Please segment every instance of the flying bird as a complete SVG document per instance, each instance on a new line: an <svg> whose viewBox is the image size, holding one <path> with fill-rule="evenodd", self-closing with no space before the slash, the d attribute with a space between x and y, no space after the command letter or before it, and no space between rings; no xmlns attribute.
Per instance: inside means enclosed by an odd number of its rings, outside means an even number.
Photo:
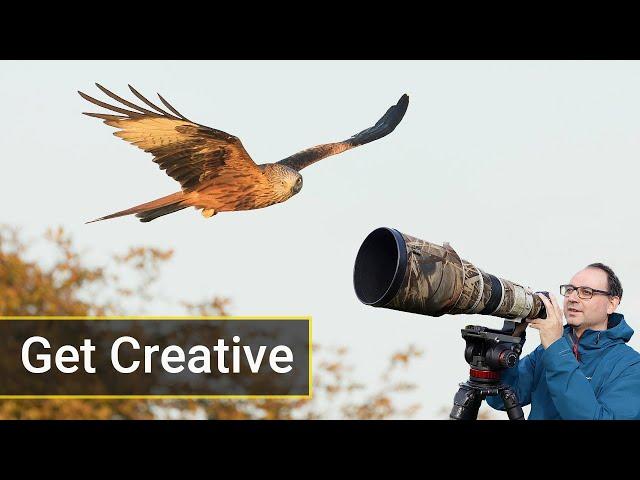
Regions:
<svg viewBox="0 0 640 480"><path fill-rule="evenodd" d="M130 91L147 107L142 107L122 98L96 83L97 87L106 95L123 106L116 106L103 102L81 92L80 96L91 103L117 113L83 113L89 116L101 119L108 125L119 129L113 134L154 155L153 161L170 176L181 184L181 191L91 221L87 223L134 214L144 223L193 205L206 219L220 212L258 209L288 200L302 189L303 182L300 170L322 159L379 139L391 133L402 119L408 107L409 97L405 94L374 125L341 142L323 144L303 150L275 163L256 164L246 151L238 138L225 132L189 120L175 109L158 93L159 98L166 110L154 104L129 85Z"/></svg>

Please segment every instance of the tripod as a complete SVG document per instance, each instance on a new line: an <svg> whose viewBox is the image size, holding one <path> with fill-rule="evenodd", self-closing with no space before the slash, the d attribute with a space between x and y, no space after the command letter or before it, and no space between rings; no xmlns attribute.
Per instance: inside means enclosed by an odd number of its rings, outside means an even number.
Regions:
<svg viewBox="0 0 640 480"><path fill-rule="evenodd" d="M509 419L514 420L524 420L524 415L516 394L509 386L500 382L500 370L516 366L522 349L522 339L513 334L525 332L521 327L517 327L513 321L505 321L504 325L502 330L495 330L480 326L468 326L462 330L462 337L466 340L465 359L470 366L470 376L468 381L460 384L460 388L454 397L454 404L450 414L450 419L457 420L476 420L481 401L488 396L497 395L501 397Z"/></svg>

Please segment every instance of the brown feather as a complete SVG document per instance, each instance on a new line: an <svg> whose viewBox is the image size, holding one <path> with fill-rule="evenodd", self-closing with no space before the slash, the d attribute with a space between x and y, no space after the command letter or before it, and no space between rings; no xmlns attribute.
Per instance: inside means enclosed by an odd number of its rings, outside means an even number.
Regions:
<svg viewBox="0 0 640 480"><path fill-rule="evenodd" d="M149 221L162 215L183 209L190 205L185 202L186 198L182 191L145 203L132 207L128 209L111 214L86 222L87 223L92 223L103 220L115 218L127 215L135 214L144 222Z"/></svg>
<svg viewBox="0 0 640 480"><path fill-rule="evenodd" d="M182 119L188 121L188 119L181 114L171 105L158 93L159 94L157 94L163 104L172 112Z"/></svg>
<svg viewBox="0 0 640 480"><path fill-rule="evenodd" d="M150 114L152 115L156 115L156 113L134 104L128 101L109 91L109 90L97 83L94 84L104 93L108 96L117 101L121 103L142 113Z"/></svg>
<svg viewBox="0 0 640 480"><path fill-rule="evenodd" d="M131 90L133 94L150 107L152 108L161 114L166 116L170 118L176 118L171 115L154 104L147 99L133 87L130 85L128 85L129 89Z"/></svg>
<svg viewBox="0 0 640 480"><path fill-rule="evenodd" d="M137 117L143 114L116 107L96 99L88 95L87 95L80 91L78 91L81 97L90 102L94 104L102 107L116 112L125 114L130 117Z"/></svg>
<svg viewBox="0 0 640 480"><path fill-rule="evenodd" d="M249 195L252 189L257 188L268 192L272 186L248 154L238 138L225 132L189 121L159 95L160 99L174 113L183 117L178 118L157 107L130 86L131 91L146 104L161 113L152 112L123 99L98 84L98 88L113 99L139 111L134 112L102 102L80 92L82 97L94 104L128 115L124 116L96 113L87 114L102 119L108 125L119 129L113 134L152 154L156 164L170 176L180 183L184 192L199 191L205 192L209 189L218 189L218 185L236 184L244 193L242 197ZM227 192L231 197L225 206L236 204L238 195L232 190ZM215 204L213 208L220 210Z"/></svg>
<svg viewBox="0 0 640 480"><path fill-rule="evenodd" d="M93 117L99 118L105 120L116 120L129 118L126 116L107 114L103 114L93 113L83 112L83 114L88 116Z"/></svg>
<svg viewBox="0 0 640 480"><path fill-rule="evenodd" d="M409 98L405 93L399 100L396 105L391 106L382 117L378 120L374 126L364 130L344 141L333 143L323 144L303 150L276 163L281 164L298 171L324 158L341 153L352 148L374 141L387 135L393 131L403 118L408 106Z"/></svg>

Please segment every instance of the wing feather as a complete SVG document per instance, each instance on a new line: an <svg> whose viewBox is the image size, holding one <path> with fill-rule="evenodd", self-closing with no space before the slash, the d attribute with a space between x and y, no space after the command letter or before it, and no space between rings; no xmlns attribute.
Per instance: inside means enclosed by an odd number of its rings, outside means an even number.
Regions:
<svg viewBox="0 0 640 480"><path fill-rule="evenodd" d="M127 85L133 94L146 104L155 110L162 115L166 116L170 118L176 118L178 117L174 117L159 107L148 100L133 87L131 85Z"/></svg>
<svg viewBox="0 0 640 480"><path fill-rule="evenodd" d="M90 102L98 106L120 113L124 114L132 118L137 117L142 115L141 113L135 112L111 105L96 99L82 92L78 91L81 97Z"/></svg>
<svg viewBox="0 0 640 480"><path fill-rule="evenodd" d="M303 150L280 161L278 163L285 165L298 171L322 159L345 151L358 146L374 141L387 135L393 131L403 118L408 107L409 99L408 95L404 94L395 105L389 108L385 114L379 119L374 126L364 130L344 141L333 143L323 144Z"/></svg>
<svg viewBox="0 0 640 480"><path fill-rule="evenodd" d="M169 110L180 118L184 120L188 120L183 116L185 115L180 114L175 108L158 93L159 94L157 94L161 101Z"/></svg>
<svg viewBox="0 0 640 480"><path fill-rule="evenodd" d="M104 93L111 98L121 103L142 113L150 114L154 114L156 113L146 109L124 99L97 83L94 84Z"/></svg>
<svg viewBox="0 0 640 480"><path fill-rule="evenodd" d="M137 111L129 110L103 102L80 92L81 97L96 105L124 115L118 115L99 113L85 113L86 115L102 119L104 123L117 129L115 135L152 154L159 167L181 184L183 191L188 192L202 189L213 184L238 183L239 188L249 185L260 186L266 188L268 181L246 151L238 138L225 132L189 121L160 96L161 101L178 117L168 113L153 104L132 87L129 89L144 103L158 112L148 110L124 99L97 84L99 89L114 100Z"/></svg>

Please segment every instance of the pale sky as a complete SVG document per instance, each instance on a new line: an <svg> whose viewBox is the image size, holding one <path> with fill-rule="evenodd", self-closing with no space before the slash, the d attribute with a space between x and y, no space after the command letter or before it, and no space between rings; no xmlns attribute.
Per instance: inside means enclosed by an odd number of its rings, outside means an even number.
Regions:
<svg viewBox="0 0 640 480"><path fill-rule="evenodd" d="M409 397L423 405L418 418L437 418L442 408L449 409L458 384L469 375L460 330L469 323L500 327L502 320L485 316L446 316L435 318L364 306L356 298L352 283L353 264L360 244L373 229L384 225L435 243L450 242L460 255L489 272L539 290L558 292L558 286L587 264L600 261L610 265L620 277L625 293L619 310L636 331L640 328L640 293L636 187L640 149L640 62L438 61L212 61L6 62L0 63L0 91L2 95L3 168L0 176L1 222L22 227L29 236L40 235L48 226L63 225L97 262L134 244L173 248L177 253L164 272L159 288L165 297L198 301L216 294L232 297L234 315L313 315L314 342L348 346L357 379L373 381L384 367L390 353L413 343L426 351L405 378L420 385ZM257 163L275 162L308 146L344 139L372 125L404 92L410 95L410 105L402 123L386 138L324 160L302 171L305 188L288 202L261 210L220 214L208 220L191 208L142 225L134 216L85 225L85 221L178 191L179 185L155 166L150 155L113 136L113 129L80 112L100 111L77 96L77 89L104 100L94 81L130 99L128 82L150 98L158 91L180 111L194 121L237 135ZM538 333L530 329L525 354L539 344ZM159 305L155 315L184 313ZM629 344L640 350L640 332Z"/></svg>

